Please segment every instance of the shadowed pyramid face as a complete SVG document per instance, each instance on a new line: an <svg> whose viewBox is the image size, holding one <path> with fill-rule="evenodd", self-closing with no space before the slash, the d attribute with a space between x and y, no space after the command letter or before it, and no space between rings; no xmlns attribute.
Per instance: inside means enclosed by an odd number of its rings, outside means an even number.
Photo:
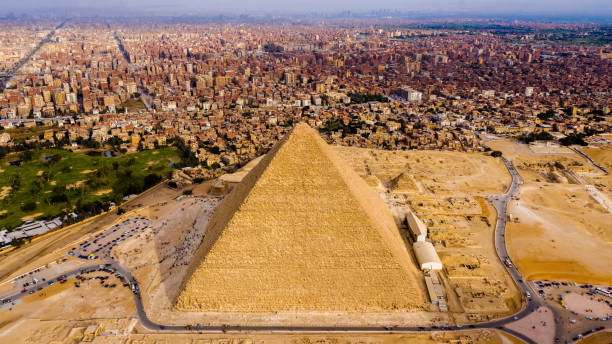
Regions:
<svg viewBox="0 0 612 344"><path fill-rule="evenodd" d="M175 309L180 311L263 312L294 310L384 311L413 309L425 302L416 279L416 270L405 245L385 204L367 184L321 139L316 131L304 124L300 124L270 151L221 204L210 221L205 238L193 259L176 300Z"/></svg>

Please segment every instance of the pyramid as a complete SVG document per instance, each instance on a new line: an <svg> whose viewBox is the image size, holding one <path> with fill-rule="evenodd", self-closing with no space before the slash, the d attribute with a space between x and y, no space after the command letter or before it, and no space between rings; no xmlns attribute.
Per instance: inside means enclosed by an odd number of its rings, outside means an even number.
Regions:
<svg viewBox="0 0 612 344"><path fill-rule="evenodd" d="M193 258L178 292L174 306L176 311L214 312L338 311L359 312L379 312L416 309L423 304L424 298L413 259L398 230L389 209L375 192L324 142L316 131L305 124L298 124L290 133L277 143L220 204L206 227L205 237Z"/></svg>
<svg viewBox="0 0 612 344"><path fill-rule="evenodd" d="M412 176L402 172L398 176L394 178L390 181L390 188L396 192L414 192L419 190Z"/></svg>

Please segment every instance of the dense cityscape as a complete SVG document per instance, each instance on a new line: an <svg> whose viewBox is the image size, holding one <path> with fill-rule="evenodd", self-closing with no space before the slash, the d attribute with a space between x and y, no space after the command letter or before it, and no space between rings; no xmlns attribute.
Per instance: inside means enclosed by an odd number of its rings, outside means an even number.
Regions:
<svg viewBox="0 0 612 344"><path fill-rule="evenodd" d="M575 342L592 333L603 331L612 318L612 277L602 264L609 256L612 183L609 178L612 119L612 27L594 23L470 18L415 19L380 16L360 18L275 17L269 20L258 18L88 18L34 19L0 18L0 264L1 312L29 317L30 311L17 311L22 298L44 295L34 301L47 306L45 278L86 290L101 296L103 292L85 284L97 279L104 288L126 287L116 306L96 305L96 318L81 304L82 318L60 326L81 331L82 342L153 343L157 332L260 331L264 328L292 332L308 324L326 334L335 331L429 333L423 343L449 342L504 343L511 337L518 342ZM566 234L541 234L541 226L559 228L570 223L589 233L590 239L575 247L557 243ZM40 330L24 343L48 342L39 324L27 325ZM116 311L122 314L114 324L99 322ZM304 232L314 236L312 247L298 239ZM295 338L267 337L259 342L287 342ZM292 256L270 248L277 239ZM15 335L0 324L0 338ZM200 312L213 316L205 321L192 315ZM590 273L566 272L571 265ZM354 343L368 341L376 337L354 337ZM287 240L289 223L296 229ZM347 315L337 319L327 310ZM262 235L244 229L261 228ZM360 291L354 297L343 289Z"/></svg>
<svg viewBox="0 0 612 344"><path fill-rule="evenodd" d="M610 95L612 50L596 46L563 46L535 40L533 34L514 34L511 26L502 34L485 30L416 30L396 28L392 26L339 28L291 23L275 26L224 24L179 24L91 23L74 21L67 24L8 80L0 98L0 114L5 131L0 144L9 146L19 143L9 135L13 127L50 126L41 138L35 134L24 141L74 142L79 138L104 144L116 135L127 150L165 144L167 139L179 138L188 146L201 164L231 166L250 160L272 145L294 122L305 121L319 128L330 143L393 149L438 149L464 151L483 150L476 133L486 130L516 136L544 131L557 136L586 135L609 130ZM45 31L44 25L18 25L15 29L3 31L3 41L21 42L45 35L55 24L48 23ZM20 44L21 50L15 50L12 45L3 45L2 64L7 71L30 46Z"/></svg>

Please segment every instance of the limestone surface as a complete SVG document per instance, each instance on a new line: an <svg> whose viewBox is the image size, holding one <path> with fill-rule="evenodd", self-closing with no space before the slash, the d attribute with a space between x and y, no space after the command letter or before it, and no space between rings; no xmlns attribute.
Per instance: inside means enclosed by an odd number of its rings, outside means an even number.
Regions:
<svg viewBox="0 0 612 344"><path fill-rule="evenodd" d="M179 311L214 312L268 312L298 310L309 311L381 312L414 310L422 306L425 300L413 260L388 208L377 194L323 141L315 130L301 123L265 156L234 189L216 210L206 230L205 238L192 260L175 303L175 309Z"/></svg>

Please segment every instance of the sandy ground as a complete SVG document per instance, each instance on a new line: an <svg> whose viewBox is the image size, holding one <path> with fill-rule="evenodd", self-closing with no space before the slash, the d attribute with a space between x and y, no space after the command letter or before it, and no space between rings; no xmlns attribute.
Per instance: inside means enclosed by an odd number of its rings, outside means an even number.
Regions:
<svg viewBox="0 0 612 344"><path fill-rule="evenodd" d="M514 338L495 330L475 330L447 333L437 332L433 333L385 334L277 334L264 333L258 334L249 333L231 334L162 334L150 333L144 330L131 318L96 318L85 320L72 319L68 320L52 320L24 319L11 322L1 327L7 334L0 338L16 344L25 343L29 344L42 343L77 343L81 342L85 328L90 325L102 327L102 333L93 339L92 344L126 343L135 344L285 344L388 344L410 343L421 344L456 343L460 340L466 343L481 344L512 344L521 342Z"/></svg>
<svg viewBox="0 0 612 344"><path fill-rule="evenodd" d="M90 169L81 171L82 174L88 174L96 171L95 169L93 170L88 170Z"/></svg>
<svg viewBox="0 0 612 344"><path fill-rule="evenodd" d="M5 198L9 195L12 188L11 186L3 186L1 191L0 192L0 200L4 199Z"/></svg>
<svg viewBox="0 0 612 344"><path fill-rule="evenodd" d="M609 305L604 302L599 301L602 297L578 294L579 293L569 293L562 296L568 308L577 312L578 313L589 316L603 318L612 315L612 310Z"/></svg>
<svg viewBox="0 0 612 344"><path fill-rule="evenodd" d="M44 215L42 214L44 213L40 212L38 213L37 213L25 216L21 218L22 221L26 221L33 220L39 216Z"/></svg>
<svg viewBox="0 0 612 344"><path fill-rule="evenodd" d="M612 261L612 233L610 226L612 215L591 197L585 186L580 183L593 185L610 199L611 194L612 178L605 175L585 158L573 152L557 154L535 154L527 145L501 140L488 142L490 148L502 151L504 156L512 160L524 181L517 197L510 203L508 211L516 221L508 223L507 242L510 255L527 279L544 279L609 285L612 281L612 272L606 262ZM612 147L594 148L580 148L602 165L612 167Z"/></svg>
<svg viewBox="0 0 612 344"><path fill-rule="evenodd" d="M589 197L582 185L539 184L522 186L518 196L519 200L513 200L509 206L509 213L519 220L508 224L507 243L511 257L528 280L541 280L545 279L583 283L603 284L608 285L612 284L612 271L609 267L609 263L612 259L612 233L609 226L612 221L612 214L605 212L603 208Z"/></svg>
<svg viewBox="0 0 612 344"><path fill-rule="evenodd" d="M412 191L417 193L422 190L429 195L457 197L467 195L487 195L503 193L510 184L511 178L500 159L496 159L484 154L434 151L388 151L339 146L333 147L351 166L360 176L365 177L372 175L376 176L385 186L390 187L391 181L402 174L414 179L416 188Z"/></svg>
<svg viewBox="0 0 612 344"><path fill-rule="evenodd" d="M579 344L608 344L612 343L612 331L609 330L605 332L599 332L589 336L579 342Z"/></svg>
<svg viewBox="0 0 612 344"><path fill-rule="evenodd" d="M102 189L97 191L96 191L95 195L99 195L98 196L110 193L111 191L112 193L112 189Z"/></svg>
<svg viewBox="0 0 612 344"><path fill-rule="evenodd" d="M590 181L601 191L607 195L608 199L612 199L612 145L607 145L600 147L595 148L593 147L581 147L580 150L588 155L597 163L601 165L608 170L611 174L605 175L597 174L589 177Z"/></svg>
<svg viewBox="0 0 612 344"><path fill-rule="evenodd" d="M66 185L66 189L71 189L78 188L86 182L86 180L80 180L76 182L71 184Z"/></svg>
<svg viewBox="0 0 612 344"><path fill-rule="evenodd" d="M445 267L440 275L447 292L447 305L458 323L468 323L485 320L513 313L520 307L520 295L500 262L493 247L492 234L497 215L494 208L481 196L503 193L509 184L510 175L499 159L480 154L428 151L415 151L395 152L345 147L335 147L343 158L375 189L383 182L389 189L385 196L388 203L401 207L408 205L430 227L429 238L436 243L435 247Z"/></svg>
<svg viewBox="0 0 612 344"><path fill-rule="evenodd" d="M75 279L71 277L65 284L56 284L42 291L26 297L21 304L9 310L0 311L0 343L49 343L54 339L63 340L75 323L93 324L102 319L113 319L129 317L135 315L135 311L130 291L126 288L103 289L96 280L89 281L82 283L80 288L73 287Z"/></svg>
<svg viewBox="0 0 612 344"><path fill-rule="evenodd" d="M497 150L502 152L503 156L511 160L517 156L521 154L534 154L532 150L526 145L518 144L514 142L505 140L495 140L486 143L493 150Z"/></svg>
<svg viewBox="0 0 612 344"><path fill-rule="evenodd" d="M131 335L130 339L135 340L142 339L144 344L160 343L166 338L170 338L172 343L183 344L220 344L224 343L261 344L279 344L283 343L296 344L386 344L413 343L418 344L451 343L461 340L473 344L486 343L516 343L518 342L506 341L506 337L495 331L462 331L457 333L405 334L356 335L347 334L311 335L307 334L285 335L277 334L255 335L251 334L235 335L192 335L182 334L169 337L162 335Z"/></svg>
<svg viewBox="0 0 612 344"><path fill-rule="evenodd" d="M541 307L535 312L526 317L505 326L508 328L514 330L523 334L534 340L537 343L552 343L554 338L555 330L554 315L547 307Z"/></svg>

